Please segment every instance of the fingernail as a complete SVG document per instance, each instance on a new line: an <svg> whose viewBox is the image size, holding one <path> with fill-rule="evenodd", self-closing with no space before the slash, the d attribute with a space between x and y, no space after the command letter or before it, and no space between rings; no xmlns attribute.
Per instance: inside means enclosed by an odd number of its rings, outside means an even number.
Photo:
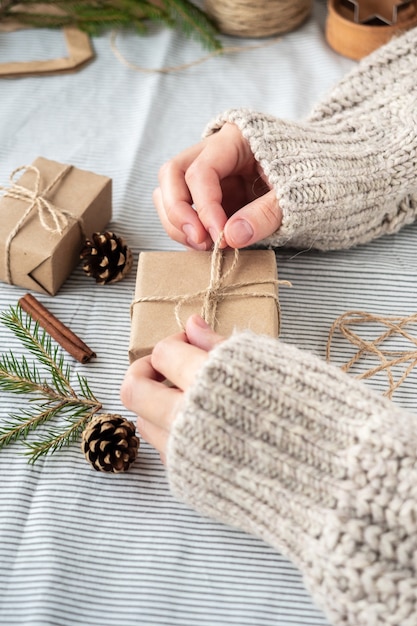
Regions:
<svg viewBox="0 0 417 626"><path fill-rule="evenodd" d="M205 242L198 244L191 240L187 238L186 240L186 244L190 247L196 250L201 251L205 251L207 250L207 246Z"/></svg>
<svg viewBox="0 0 417 626"><path fill-rule="evenodd" d="M196 242L197 238L197 232L195 228L192 224L185 224L182 228L183 231L186 236L188 241Z"/></svg>
<svg viewBox="0 0 417 626"><path fill-rule="evenodd" d="M210 228L209 229L209 233L212 239L212 240L214 244L217 240L219 232L217 231L218 230L213 227L212 227Z"/></svg>
<svg viewBox="0 0 417 626"><path fill-rule="evenodd" d="M201 328L206 330L210 328L210 327L202 317L196 314L192 316L192 319L193 323Z"/></svg>
<svg viewBox="0 0 417 626"><path fill-rule="evenodd" d="M247 244L252 238L254 234L252 226L247 221L242 219L238 219L229 225L227 234L228 236L228 240L236 246L242 246Z"/></svg>

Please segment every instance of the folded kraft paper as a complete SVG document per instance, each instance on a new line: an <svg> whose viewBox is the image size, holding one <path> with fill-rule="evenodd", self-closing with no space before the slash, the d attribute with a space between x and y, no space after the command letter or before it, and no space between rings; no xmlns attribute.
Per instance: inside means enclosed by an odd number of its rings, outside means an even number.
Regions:
<svg viewBox="0 0 417 626"><path fill-rule="evenodd" d="M135 296L132 306L131 332L129 354L130 362L150 353L157 342L167 336L179 332L189 316L195 313L202 314L215 330L223 336L228 336L236 330L249 329L257 333L278 336L280 324L277 269L275 253L271 250L246 250L238 253L232 250L223 251L213 273L213 253L192 251L176 252L142 252L139 256Z"/></svg>
<svg viewBox="0 0 417 626"><path fill-rule="evenodd" d="M103 230L111 218L112 210L112 180L107 177L39 157L31 165L18 168L12 175L9 187L0 187L3 192L0 202L0 280L26 289L54 295L78 263L81 247L91 232Z"/></svg>

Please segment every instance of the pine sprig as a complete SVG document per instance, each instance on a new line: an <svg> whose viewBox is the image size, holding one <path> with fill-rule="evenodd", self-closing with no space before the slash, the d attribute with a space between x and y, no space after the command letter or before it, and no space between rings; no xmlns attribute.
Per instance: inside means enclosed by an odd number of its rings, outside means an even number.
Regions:
<svg viewBox="0 0 417 626"><path fill-rule="evenodd" d="M0 448L20 439L26 440L30 432L46 422L54 418L65 407L65 403L61 402L51 407L43 407L36 405L33 406L33 410L23 409L19 414L11 414L8 420L6 419L0 431Z"/></svg>
<svg viewBox="0 0 417 626"><path fill-rule="evenodd" d="M52 338L45 330L41 329L38 323L33 321L32 317L26 314L19 305L16 308L10 307L9 313L1 315L0 319L13 333L21 342L23 345L50 373L54 382L58 385L56 391L63 392L65 388L71 393L73 389L67 383L71 374L70 366L65 366L64 358L60 355L58 346L52 342Z"/></svg>
<svg viewBox="0 0 417 626"><path fill-rule="evenodd" d="M53 428L49 428L45 436L36 441L25 441L25 445L27 449L27 455L30 456L30 462L33 463L40 457L49 453L51 454L77 440L81 434L87 423L99 409L99 406L95 409L89 409L68 403L57 411L61 414L69 409L72 412L65 416L65 420L67 425L65 429Z"/></svg>
<svg viewBox="0 0 417 626"><path fill-rule="evenodd" d="M0 449L9 444L21 440L26 447L29 461L33 463L41 456L55 451L77 440L87 422L103 407L90 389L87 379L77 373L78 391L71 384L72 372L71 367L67 364L49 335L41 329L37 323L18 305L1 314L0 321L11 330L29 352L36 358L31 364L24 355L18 359L11 351L0 356L0 389L17 394L28 396L29 406L17 413L10 414L0 425ZM27 441L28 435L38 427L47 423L52 426L36 441Z"/></svg>
<svg viewBox="0 0 417 626"><path fill-rule="evenodd" d="M212 22L208 19L206 14L196 6L186 0L164 0L164 3L174 22L182 31L186 36L194 38L200 41L207 49L220 50L222 47L220 42L216 37L217 32Z"/></svg>
<svg viewBox="0 0 417 626"><path fill-rule="evenodd" d="M22 393L33 393L42 388L42 383L36 368L31 368L26 358L23 355L20 362L12 353L2 355L0 359L0 388L9 391L19 390Z"/></svg>
<svg viewBox="0 0 417 626"><path fill-rule="evenodd" d="M96 35L106 28L125 27L134 29L140 34L146 33L149 22L159 22L170 28L177 28L188 37L192 37L200 41L203 46L212 50L217 50L223 48L217 37L218 32L206 13L189 0L162 0L158 2L142 0L105 0L85 1L62 0L58 1L50 0L45 0L41 3L43 7L51 5L51 11L45 10L39 11L38 7L34 10L35 5L40 5L36 0L8 0L0 3L0 20L16 20L23 24L36 27L55 28L61 28L65 26L75 26L91 35Z"/></svg>

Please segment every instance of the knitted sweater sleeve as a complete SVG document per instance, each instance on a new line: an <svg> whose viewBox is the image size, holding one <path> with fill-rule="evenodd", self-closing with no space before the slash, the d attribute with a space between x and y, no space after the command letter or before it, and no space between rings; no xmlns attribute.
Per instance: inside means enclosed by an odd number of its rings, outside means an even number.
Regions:
<svg viewBox="0 0 417 626"><path fill-rule="evenodd" d="M167 462L170 485L176 495L202 513L258 536L291 558L300 569L315 600L335 626L416 626L417 615L417 420L365 386L311 354L267 337L248 333L235 334L212 351L192 386L186 393L182 409L174 423L168 447Z"/></svg>
<svg viewBox="0 0 417 626"><path fill-rule="evenodd" d="M387 233L394 232L416 219L417 209L417 27L373 53L354 68L313 111L309 118L299 123L282 120L265 114L244 109L229 110L212 122L206 130L206 135L218 131L225 122L235 123L241 131L274 190L283 213L282 227L262 243L277 246L288 245L299 248L342 249L366 242Z"/></svg>

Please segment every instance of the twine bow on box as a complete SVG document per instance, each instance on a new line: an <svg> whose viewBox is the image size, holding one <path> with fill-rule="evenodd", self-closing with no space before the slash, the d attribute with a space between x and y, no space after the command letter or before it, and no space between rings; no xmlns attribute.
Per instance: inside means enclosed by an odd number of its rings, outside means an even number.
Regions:
<svg viewBox="0 0 417 626"><path fill-rule="evenodd" d="M174 314L178 327L184 331L184 325L181 319L181 309L185 304L195 301L202 301L200 316L215 330L217 307L220 301L226 297L243 298L253 297L258 298L271 298L275 301L279 317L279 300L277 294L272 292L243 291L236 291L240 288L263 284L286 285L291 287L291 282L270 278L262 280L238 282L226 285L226 280L236 269L239 259L239 250L235 249L231 266L223 274L224 250L220 247L224 237L221 232L212 250L210 270L210 279L207 287L189 294L168 296L159 295L155 296L146 296L135 299L131 306L131 312L136 304L146 302L170 302L175 303Z"/></svg>
<svg viewBox="0 0 417 626"><path fill-rule="evenodd" d="M6 241L5 247L6 261L5 265L6 269L6 279L9 284L12 284L10 252L11 245L13 240L22 228L32 212L36 211L38 215L40 223L45 230L52 233L62 234L68 226L70 217L78 222L80 221L68 212L61 209L52 204L46 197L53 187L59 183L71 169L71 164L62 168L51 182L41 191L41 173L39 169L32 165L25 165L17 168L10 174L10 187L4 187L0 185L0 190L4 190L4 197L8 197L29 203L27 208L10 233ZM18 173L33 171L35 175L35 181L33 189L30 189L21 185L16 182L15 178Z"/></svg>

